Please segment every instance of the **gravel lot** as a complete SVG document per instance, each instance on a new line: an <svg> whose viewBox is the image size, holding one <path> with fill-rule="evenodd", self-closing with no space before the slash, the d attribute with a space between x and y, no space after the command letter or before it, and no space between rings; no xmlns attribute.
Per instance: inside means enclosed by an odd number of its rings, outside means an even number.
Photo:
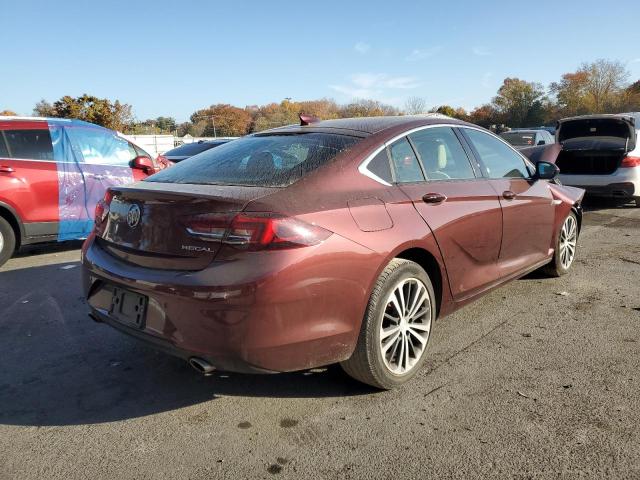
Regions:
<svg viewBox="0 0 640 480"><path fill-rule="evenodd" d="M513 282L436 324L426 367L408 386L393 392L377 392L352 382L336 367L292 374L253 376L221 373L205 379L181 361L151 350L109 328L89 321L81 293L78 244L26 252L8 262L0 272L0 479L83 478L353 478L506 477L527 478L640 478L640 243L640 209L594 205L587 211L574 271L560 279L547 279L535 274Z"/></svg>

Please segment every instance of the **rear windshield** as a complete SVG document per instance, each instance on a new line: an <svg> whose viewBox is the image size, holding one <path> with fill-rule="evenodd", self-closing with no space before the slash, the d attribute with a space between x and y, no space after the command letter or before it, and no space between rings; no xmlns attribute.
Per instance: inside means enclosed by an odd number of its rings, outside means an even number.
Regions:
<svg viewBox="0 0 640 480"><path fill-rule="evenodd" d="M357 137L320 133L261 135L245 137L204 152L192 158L187 162L180 163L147 178L145 181L175 183L198 184L236 185L279 187L288 186L351 147L361 139Z"/></svg>
<svg viewBox="0 0 640 480"><path fill-rule="evenodd" d="M184 144L180 146L169 151L165 152L164 156L192 156L214 147L223 144L221 143L191 143L187 144Z"/></svg>
<svg viewBox="0 0 640 480"><path fill-rule="evenodd" d="M535 139L535 133L513 132L506 132L499 135L509 143L514 146L530 146L534 145Z"/></svg>

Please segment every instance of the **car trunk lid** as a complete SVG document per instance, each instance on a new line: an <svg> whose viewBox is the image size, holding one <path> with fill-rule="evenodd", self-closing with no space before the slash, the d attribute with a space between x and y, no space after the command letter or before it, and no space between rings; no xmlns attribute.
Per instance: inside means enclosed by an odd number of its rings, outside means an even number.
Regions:
<svg viewBox="0 0 640 480"><path fill-rule="evenodd" d="M243 210L249 202L269 194L278 189L261 187L204 185L147 182L139 182L131 186L111 188L111 199L105 219L96 227L97 241L100 246L111 254L127 262L150 268L185 270L199 270L210 264L221 247L220 239L213 237L189 234L189 224L200 216L215 214L217 218L230 224L234 216ZM226 224L219 227L225 228Z"/></svg>
<svg viewBox="0 0 640 480"><path fill-rule="evenodd" d="M634 116L628 115L590 115L588 116L576 117L560 120L557 127L556 137L562 148L556 162L562 174L610 174L616 171L626 154L635 149L637 139Z"/></svg>

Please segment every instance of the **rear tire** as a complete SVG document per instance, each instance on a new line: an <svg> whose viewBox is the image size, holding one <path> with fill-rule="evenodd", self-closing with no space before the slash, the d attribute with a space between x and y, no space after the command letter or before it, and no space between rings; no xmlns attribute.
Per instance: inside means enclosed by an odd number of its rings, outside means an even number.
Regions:
<svg viewBox="0 0 640 480"><path fill-rule="evenodd" d="M15 234L11 226L4 218L0 217L0 267L9 260L13 254L15 250L16 242Z"/></svg>
<svg viewBox="0 0 640 480"><path fill-rule="evenodd" d="M354 379L380 389L392 389L409 381L420 369L425 360L430 333L436 314L436 306L434 290L428 275L417 263L402 259L393 259L385 268L378 278L368 303L355 351L349 359L341 363L343 370Z"/></svg>
<svg viewBox="0 0 640 480"><path fill-rule="evenodd" d="M578 226L577 217L574 212L570 212L563 222L556 242L554 254L551 262L542 268L543 272L552 277L559 277L566 274L572 266L576 256L577 250Z"/></svg>
<svg viewBox="0 0 640 480"><path fill-rule="evenodd" d="M636 207L640 207L640 198L636 198L635 201L635 205Z"/></svg>

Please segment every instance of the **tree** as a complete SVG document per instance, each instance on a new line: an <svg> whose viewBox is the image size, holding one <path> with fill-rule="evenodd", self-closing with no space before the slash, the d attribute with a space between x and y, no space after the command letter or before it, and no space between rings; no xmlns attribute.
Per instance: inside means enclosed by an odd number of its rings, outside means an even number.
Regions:
<svg viewBox="0 0 640 480"><path fill-rule="evenodd" d="M197 125L205 125L201 135L204 136L242 136L248 133L252 120L251 116L246 110L227 104L216 104L204 109L199 110L191 115L191 121Z"/></svg>
<svg viewBox="0 0 640 480"><path fill-rule="evenodd" d="M544 110L543 103L546 98L544 88L541 84L533 82L529 82L516 78L506 78L493 100L494 106L503 118L503 122L512 127L519 127L539 125L543 122L544 116Z"/></svg>
<svg viewBox="0 0 640 480"><path fill-rule="evenodd" d="M177 128L177 125L175 119L171 117L165 117L161 116L154 119L150 119L140 122L133 122L127 129L127 133L136 134L173 134Z"/></svg>
<svg viewBox="0 0 640 480"><path fill-rule="evenodd" d="M627 89L627 79L629 74L623 62L599 59L591 63L583 63L577 71L564 74L559 82L552 82L549 90L555 95L559 111L562 116L570 116L591 113L617 113L630 101L629 94L634 94Z"/></svg>
<svg viewBox="0 0 640 480"><path fill-rule="evenodd" d="M427 111L426 102L423 98L414 96L407 98L405 103L404 112L405 114L412 115L424 113Z"/></svg>
<svg viewBox="0 0 640 480"><path fill-rule="evenodd" d="M100 125L115 130L124 130L132 121L131 105L121 103L116 99L114 103L107 99L102 99L84 93L82 96L78 97L65 96L53 103L53 106L44 100L37 103L34 109L36 115L64 118L72 118L82 120Z"/></svg>
<svg viewBox="0 0 640 480"><path fill-rule="evenodd" d="M489 104L486 104L476 108L470 112L469 117L469 122L488 128L494 125L501 123L502 120L499 113L493 105Z"/></svg>
<svg viewBox="0 0 640 480"><path fill-rule="evenodd" d="M0 112L0 116L15 116L17 115L14 111L6 109L1 111Z"/></svg>
<svg viewBox="0 0 640 480"><path fill-rule="evenodd" d="M356 100L349 104L341 107L339 111L341 118L360 117L375 116L398 115L400 111L394 107L375 100L359 99L361 100Z"/></svg>

